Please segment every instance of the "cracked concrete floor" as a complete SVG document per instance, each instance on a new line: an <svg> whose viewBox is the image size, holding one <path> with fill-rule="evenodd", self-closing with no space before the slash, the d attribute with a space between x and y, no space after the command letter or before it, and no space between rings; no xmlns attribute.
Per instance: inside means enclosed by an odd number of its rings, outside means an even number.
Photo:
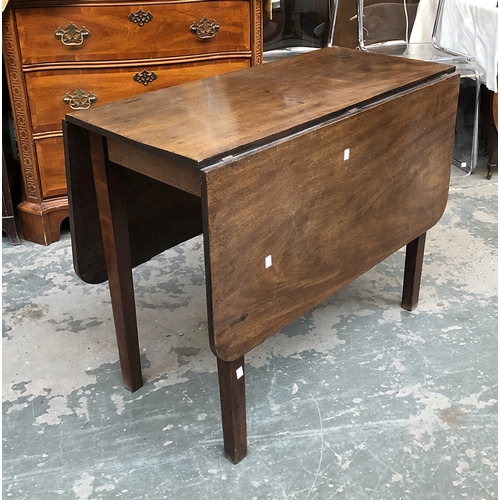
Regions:
<svg viewBox="0 0 500 500"><path fill-rule="evenodd" d="M122 388L107 285L84 285L73 273L69 234L65 231L60 241L48 247L25 242L16 248L3 238L3 498L47 500L62 499L290 499L497 499L497 175L487 182L483 163L471 177L453 176L448 207L441 221L428 235L419 308L410 314L399 307L404 254L401 250L274 336L246 356L249 455L236 467L223 458L221 424L215 359L208 347L202 243L201 236L168 251L134 270L145 386L133 394Z"/></svg>

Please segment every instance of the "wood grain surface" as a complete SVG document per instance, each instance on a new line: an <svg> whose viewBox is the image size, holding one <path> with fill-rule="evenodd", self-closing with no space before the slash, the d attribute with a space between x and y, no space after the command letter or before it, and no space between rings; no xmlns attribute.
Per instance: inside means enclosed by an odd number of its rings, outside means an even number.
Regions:
<svg viewBox="0 0 500 500"><path fill-rule="evenodd" d="M30 103L34 134L41 134L58 130L63 116L71 110L68 104L62 100L66 93L75 94L75 90L79 88L87 93L91 91L98 97L95 106L116 101L126 97L135 96L170 86L179 85L204 77L242 69L250 67L250 59L248 55L245 57L217 58L173 64L159 64L154 59L134 65L116 64L105 67L79 67L36 70L25 74L26 86ZM155 73L157 78L146 86L134 80L134 76L144 70Z"/></svg>
<svg viewBox="0 0 500 500"><path fill-rule="evenodd" d="M202 232L201 202L199 197L126 168L123 168L123 182L126 200L132 262L134 267L148 260L161 252L195 236ZM85 129L64 122L66 168L67 174L74 267L78 276L87 283L101 283L107 279L107 275L92 168L89 152L88 133Z"/></svg>
<svg viewBox="0 0 500 500"><path fill-rule="evenodd" d="M16 14L23 64L81 61L105 61L143 59L154 57L178 57L223 52L250 51L250 3L246 1L188 1L150 4L142 6L142 11L152 13L152 20L142 25L129 21L128 16L141 8L141 4L118 5L74 5L59 7L39 5L35 8L18 9ZM65 31L69 23L73 23L79 30L83 25L91 33L80 46L68 48L55 38L54 33L59 26ZM190 31L191 24L199 21L206 15L210 21L217 20L221 27L212 39L202 40Z"/></svg>
<svg viewBox="0 0 500 500"><path fill-rule="evenodd" d="M204 167L223 157L266 144L271 141L389 96L428 80L455 71L453 66L372 54L340 47L330 47L306 54L134 97L103 105L96 108L67 115L67 120L109 137L124 137L140 148L152 148L166 156L173 156L191 165Z"/></svg>
<svg viewBox="0 0 500 500"><path fill-rule="evenodd" d="M204 226L210 337L212 349L217 356L227 361L237 359L264 340L411 241L421 236L439 220L447 203L458 86L458 74L411 91L348 116L277 142L253 153L204 169Z"/></svg>

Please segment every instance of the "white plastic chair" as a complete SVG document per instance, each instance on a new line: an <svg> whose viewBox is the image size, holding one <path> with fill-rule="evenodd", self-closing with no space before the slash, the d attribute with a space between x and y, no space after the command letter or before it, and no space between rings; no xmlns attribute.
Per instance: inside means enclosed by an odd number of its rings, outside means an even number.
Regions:
<svg viewBox="0 0 500 500"><path fill-rule="evenodd" d="M474 57L439 45L439 32L445 0L439 0L432 32L431 42L411 42L410 37L418 6L419 0L357 0L357 17L359 49L364 51L454 65L462 80L473 82L475 94L473 125L470 160L466 162L453 157L453 163L469 174L476 168L478 159L480 91L483 69L474 61Z"/></svg>

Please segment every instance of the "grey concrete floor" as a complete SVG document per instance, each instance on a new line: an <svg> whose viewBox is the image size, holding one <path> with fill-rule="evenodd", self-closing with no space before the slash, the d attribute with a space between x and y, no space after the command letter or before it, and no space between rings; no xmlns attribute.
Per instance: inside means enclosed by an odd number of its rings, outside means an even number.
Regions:
<svg viewBox="0 0 500 500"><path fill-rule="evenodd" d="M69 233L65 232L59 242L47 247L26 242L15 248L3 237L3 498L44 500L63 499L301 499L497 499L497 173L490 182L485 180L485 158L473 176L462 177L454 170L447 211L428 236L419 308L410 313L399 308L404 255L401 250L252 351L246 359L248 437L249 455L236 467L223 457L216 361L208 346L202 243L201 236L162 254L134 271L145 386L133 394L122 388L107 285L85 285L73 273Z"/></svg>

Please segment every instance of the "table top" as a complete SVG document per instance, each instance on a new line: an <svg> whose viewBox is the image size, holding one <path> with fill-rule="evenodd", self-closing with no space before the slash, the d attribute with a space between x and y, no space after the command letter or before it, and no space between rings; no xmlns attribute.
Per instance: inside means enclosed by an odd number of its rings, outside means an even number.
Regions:
<svg viewBox="0 0 500 500"><path fill-rule="evenodd" d="M331 47L290 58L133 97L67 115L67 121L112 138L124 138L135 146L198 168L203 168L226 156L236 154L310 127L329 118L334 118L347 112L453 71L453 66L371 54L345 48Z"/></svg>
<svg viewBox="0 0 500 500"><path fill-rule="evenodd" d="M212 351L222 360L235 361L273 334L433 226L442 215L447 201L459 79L453 66L373 54L335 47L300 56L131 98L67 116L64 126L75 268L84 281L95 283L107 278L102 235L111 236L109 221L128 222L118 246L126 263L129 243L132 267L203 230L209 334ZM187 171L196 173L201 198L177 188L158 172L181 176ZM102 141L87 130L108 137L107 153L111 161L106 168L111 180L97 176L103 163ZM114 214L97 211L96 191L116 201ZM129 151L126 160L133 156L132 166L111 157L117 146ZM246 150L245 154L225 155Z"/></svg>
<svg viewBox="0 0 500 500"><path fill-rule="evenodd" d="M445 0L444 4L441 27L439 34L439 43L445 47L474 56L476 61L484 70L483 83L492 91L497 92L498 54L498 13L497 0ZM438 0L420 0L410 42L430 42L432 30L434 22Z"/></svg>

